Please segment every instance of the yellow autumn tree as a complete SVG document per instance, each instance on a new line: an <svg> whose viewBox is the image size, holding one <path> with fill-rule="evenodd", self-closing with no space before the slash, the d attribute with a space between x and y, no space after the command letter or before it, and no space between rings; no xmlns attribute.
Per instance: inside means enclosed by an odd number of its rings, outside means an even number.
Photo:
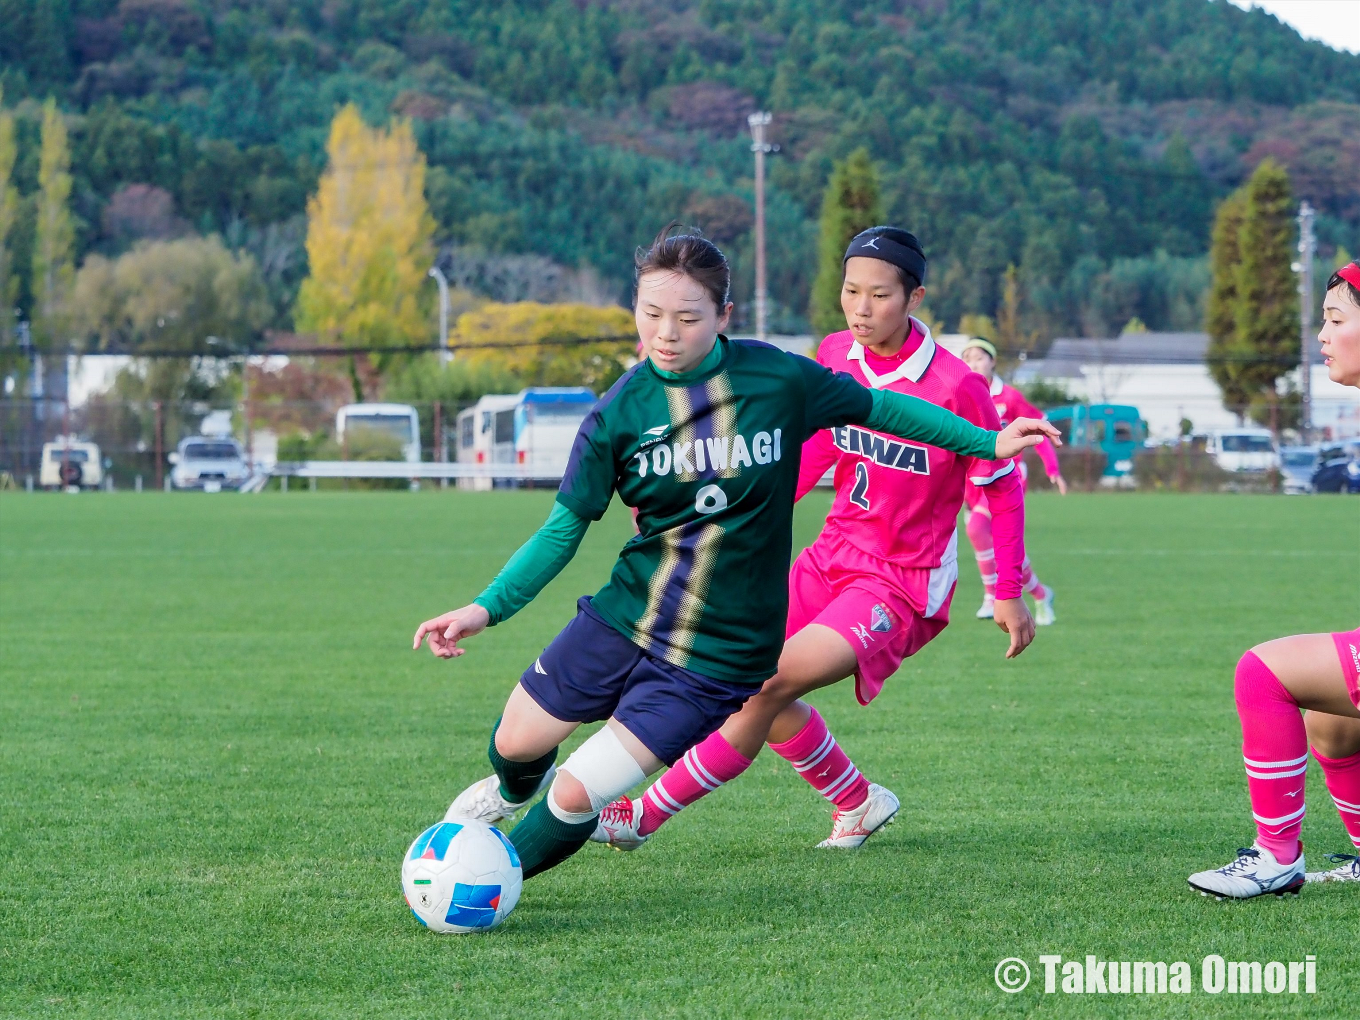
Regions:
<svg viewBox="0 0 1360 1020"><path fill-rule="evenodd" d="M11 182L17 155L17 148L14 116L3 109L3 87L0 85L0 346L13 343L13 307L17 296L18 286L12 251L12 234L17 221L19 202L18 191Z"/></svg>
<svg viewBox="0 0 1360 1020"><path fill-rule="evenodd" d="M395 347L421 344L434 340L434 328L425 296L426 273L433 260L432 238L435 226L424 195L426 163L416 144L409 120L396 120L389 129L367 127L353 103L341 109L333 120L327 145L328 164L315 195L308 202L307 250L310 274L300 288L295 319L297 328L346 347ZM390 365L390 356L370 355L374 369L381 373ZM357 399L363 399L361 381L351 359L351 378Z"/></svg>
<svg viewBox="0 0 1360 1020"><path fill-rule="evenodd" d="M600 394L620 376L635 351L636 335L632 312L620 307L599 307L580 304L549 304L524 302L508 304L489 303L459 316L452 342L458 346L470 345L458 357L472 366L486 366L502 370L532 385L585 385Z"/></svg>
<svg viewBox="0 0 1360 1020"><path fill-rule="evenodd" d="M74 227L70 207L70 196L73 182L70 172L70 151L65 123L53 100L49 99L44 106L41 136L36 220L32 268L32 286L34 301L32 320L36 338L46 347L57 338L65 324L66 305L74 279Z"/></svg>

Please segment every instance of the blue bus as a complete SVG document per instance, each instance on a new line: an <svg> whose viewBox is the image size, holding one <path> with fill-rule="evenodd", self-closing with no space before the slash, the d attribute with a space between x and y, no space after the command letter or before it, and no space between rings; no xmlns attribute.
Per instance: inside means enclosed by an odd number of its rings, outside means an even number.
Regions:
<svg viewBox="0 0 1360 1020"><path fill-rule="evenodd" d="M1105 478L1118 479L1132 472L1134 453L1141 448L1147 435L1147 428L1137 408L1129 405L1103 404L1087 404L1053 408L1046 411L1046 416L1061 432L1064 444L1073 449L1098 448L1106 454Z"/></svg>

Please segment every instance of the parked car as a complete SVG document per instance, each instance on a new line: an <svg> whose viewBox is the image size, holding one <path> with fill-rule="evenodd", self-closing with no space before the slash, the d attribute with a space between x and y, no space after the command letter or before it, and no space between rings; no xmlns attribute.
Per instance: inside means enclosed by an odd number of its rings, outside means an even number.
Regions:
<svg viewBox="0 0 1360 1020"><path fill-rule="evenodd" d="M1283 492L1287 494L1305 494L1313 491L1312 477L1319 464L1318 448L1314 446L1281 447L1279 453Z"/></svg>
<svg viewBox="0 0 1360 1020"><path fill-rule="evenodd" d="M1319 454L1319 464L1312 477L1313 490L1317 492L1360 493L1360 440L1351 443L1323 448Z"/></svg>
<svg viewBox="0 0 1360 1020"><path fill-rule="evenodd" d="M249 477L251 472L240 444L230 437L193 436L180 441L176 451L169 456L172 467L170 478L173 488L181 490L201 490L207 492L217 492L223 489L238 489Z"/></svg>
<svg viewBox="0 0 1360 1020"><path fill-rule="evenodd" d="M1257 428L1217 429L1209 433L1206 450L1223 470L1235 473L1263 473L1280 468L1280 459L1273 434L1269 430Z"/></svg>
<svg viewBox="0 0 1360 1020"><path fill-rule="evenodd" d="M104 476L100 449L96 444L58 435L56 441L43 444L39 474L39 484L47 489L72 488L97 488L102 484Z"/></svg>

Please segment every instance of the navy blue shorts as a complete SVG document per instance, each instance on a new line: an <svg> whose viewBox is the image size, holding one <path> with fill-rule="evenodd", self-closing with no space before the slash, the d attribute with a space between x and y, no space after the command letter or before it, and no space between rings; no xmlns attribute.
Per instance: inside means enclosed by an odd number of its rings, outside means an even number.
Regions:
<svg viewBox="0 0 1360 1020"><path fill-rule="evenodd" d="M613 717L668 766L723 724L761 685L724 682L673 665L647 653L602 619L591 607L589 596L578 600L578 613L520 678L520 684L539 706L558 720L586 723Z"/></svg>

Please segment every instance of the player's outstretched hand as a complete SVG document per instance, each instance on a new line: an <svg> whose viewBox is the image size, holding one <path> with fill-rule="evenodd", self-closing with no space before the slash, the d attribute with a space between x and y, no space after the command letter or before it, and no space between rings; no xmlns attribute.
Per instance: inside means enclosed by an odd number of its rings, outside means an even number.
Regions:
<svg viewBox="0 0 1360 1020"><path fill-rule="evenodd" d="M1027 448L1036 446L1047 438L1057 446L1062 445L1061 434L1054 425L1044 419L1017 418L1002 430L997 436L995 459L1000 460L1009 459L1020 455Z"/></svg>
<svg viewBox="0 0 1360 1020"><path fill-rule="evenodd" d="M431 652L439 658L448 659L462 655L467 650L457 646L461 639L472 636L484 630L490 621L488 611L476 602L422 623L414 635L413 650L418 650L427 636Z"/></svg>
<svg viewBox="0 0 1360 1020"><path fill-rule="evenodd" d="M997 599L994 604L994 620L1000 629L1010 635L1010 645L1005 655L1007 659L1016 657L1028 647L1035 637L1035 625L1031 615L1022 597L1013 599Z"/></svg>

